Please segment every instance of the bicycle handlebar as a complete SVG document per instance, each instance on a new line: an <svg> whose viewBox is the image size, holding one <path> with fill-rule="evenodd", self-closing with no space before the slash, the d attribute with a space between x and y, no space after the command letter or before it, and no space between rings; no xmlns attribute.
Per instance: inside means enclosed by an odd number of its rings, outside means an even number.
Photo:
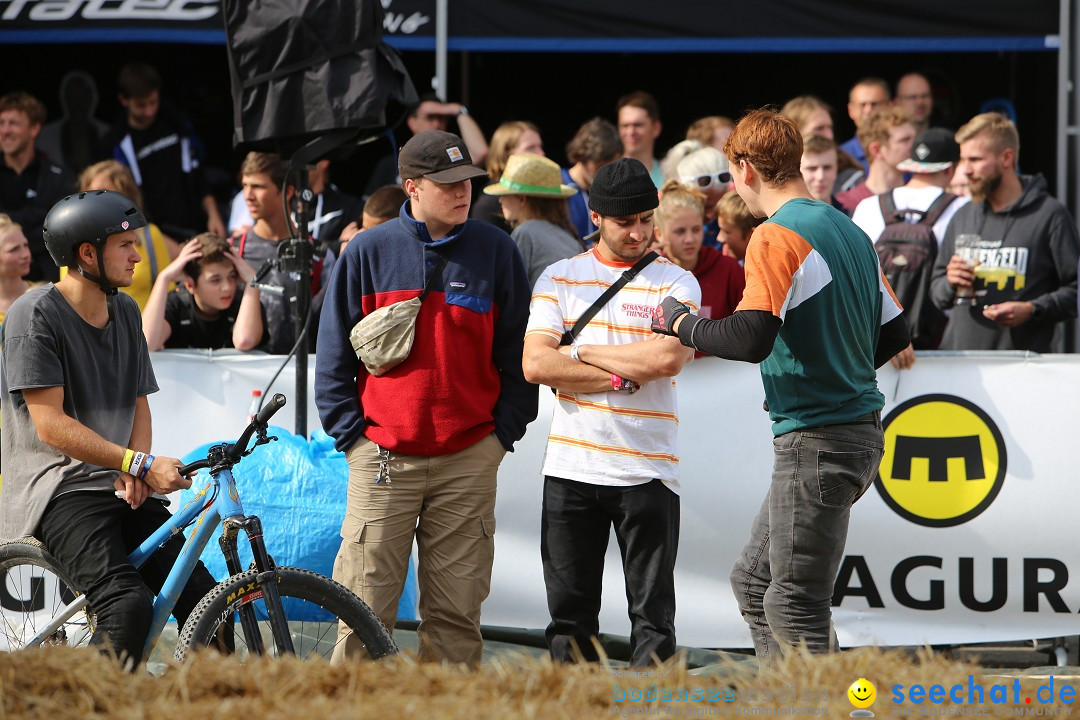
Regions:
<svg viewBox="0 0 1080 720"><path fill-rule="evenodd" d="M256 417L259 423L266 425L271 417L286 404L286 397L280 393L276 393L271 399L269 403L260 410Z"/></svg>
<svg viewBox="0 0 1080 720"><path fill-rule="evenodd" d="M257 415L249 424L236 442L228 446L226 454L230 464L239 462L246 450L252 435L260 429L265 429L272 416L286 404L286 397L280 393L276 393L266 405L261 408ZM210 467L210 459L202 459L178 468L179 475L187 477L201 469Z"/></svg>
<svg viewBox="0 0 1080 720"><path fill-rule="evenodd" d="M190 476L201 469L208 468L210 464L208 460L204 459L177 468L179 474L184 477Z"/></svg>

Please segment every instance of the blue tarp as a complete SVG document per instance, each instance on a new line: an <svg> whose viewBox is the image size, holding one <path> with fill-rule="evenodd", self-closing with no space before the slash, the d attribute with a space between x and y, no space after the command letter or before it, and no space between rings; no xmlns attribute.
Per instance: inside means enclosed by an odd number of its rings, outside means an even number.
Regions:
<svg viewBox="0 0 1080 720"><path fill-rule="evenodd" d="M348 479L348 468L344 454L333 449L333 440L321 430L314 431L310 442L280 427L271 427L271 435L276 435L279 440L258 448L234 468L234 476L245 514L258 516L262 522L268 550L277 565L299 567L330 576L341 539L339 533L345 511ZM417 588L413 563L410 559L408 576L398 609L398 619L416 620ZM227 575L224 559L214 543L203 554L203 561L217 580L223 580ZM197 448L181 458L186 463L205 458L211 443ZM242 563L245 568L251 563L250 545L241 537L238 543ZM193 480L192 488L196 491L205 485L204 470ZM192 489L181 493L181 507L194 497Z"/></svg>

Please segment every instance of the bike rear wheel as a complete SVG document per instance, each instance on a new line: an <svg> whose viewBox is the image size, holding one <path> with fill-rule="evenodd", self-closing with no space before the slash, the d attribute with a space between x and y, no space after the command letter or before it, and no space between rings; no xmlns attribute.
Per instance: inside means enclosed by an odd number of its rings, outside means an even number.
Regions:
<svg viewBox="0 0 1080 720"><path fill-rule="evenodd" d="M79 596L69 579L41 542L33 538L25 538L0 544L0 650L15 650L23 648L68 604ZM77 613L46 638L41 645L60 645L83 646L88 644L94 628L94 613L87 607Z"/></svg>
<svg viewBox="0 0 1080 720"><path fill-rule="evenodd" d="M329 660L335 648L349 632L362 643L373 660L396 653L398 649L390 634L367 605L345 587L325 576L299 568L277 567L278 588L296 655L305 659L320 657ZM253 609L267 656L277 655L264 597L257 580L258 571L251 570L231 577L219 584L199 602L181 631L175 655L182 662L194 649L216 647L222 626L232 627L236 653L241 659L256 652L246 644L238 613L241 609ZM341 625L347 630L339 635Z"/></svg>

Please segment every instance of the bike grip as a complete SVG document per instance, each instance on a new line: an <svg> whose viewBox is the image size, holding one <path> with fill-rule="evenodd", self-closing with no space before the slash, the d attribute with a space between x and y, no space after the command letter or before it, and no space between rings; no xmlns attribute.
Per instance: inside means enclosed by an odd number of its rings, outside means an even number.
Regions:
<svg viewBox="0 0 1080 720"><path fill-rule="evenodd" d="M276 393L266 405L261 409L257 415L257 420L263 424L267 424L271 417L282 407L286 404L286 397L280 393Z"/></svg>
<svg viewBox="0 0 1080 720"><path fill-rule="evenodd" d="M209 468L209 461L205 459L199 460L189 464L177 467L177 471L181 476L186 477L192 475L199 470L205 468Z"/></svg>

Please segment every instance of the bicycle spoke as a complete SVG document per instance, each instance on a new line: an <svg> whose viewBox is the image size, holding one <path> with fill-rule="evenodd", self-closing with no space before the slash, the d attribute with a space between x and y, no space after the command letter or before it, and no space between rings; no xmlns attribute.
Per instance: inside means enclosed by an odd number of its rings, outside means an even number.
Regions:
<svg viewBox="0 0 1080 720"><path fill-rule="evenodd" d="M3 544L4 554L0 572L4 578L0 591L0 638L9 650L21 648L41 631L75 596L57 573L50 558L43 554L39 546L26 543ZM92 627L84 611L75 615L57 629L45 643L77 645L87 644Z"/></svg>

